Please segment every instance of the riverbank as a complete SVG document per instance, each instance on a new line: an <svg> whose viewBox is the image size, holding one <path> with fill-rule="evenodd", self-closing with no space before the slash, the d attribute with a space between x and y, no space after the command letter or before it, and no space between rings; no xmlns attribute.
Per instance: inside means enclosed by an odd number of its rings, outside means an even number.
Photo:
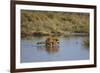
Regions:
<svg viewBox="0 0 100 73"><path fill-rule="evenodd" d="M62 32L64 33L56 32L49 33L45 32L35 32L31 33L21 33L21 38L30 37L38 37L51 36L88 36L90 34L88 33L80 33L68 32Z"/></svg>
<svg viewBox="0 0 100 73"><path fill-rule="evenodd" d="M47 11L37 11L25 10L21 10L21 37L32 36L49 36L53 35L58 36L76 35L87 35L89 32L89 14L87 13L80 13L64 12L57 12L49 11L51 12Z"/></svg>

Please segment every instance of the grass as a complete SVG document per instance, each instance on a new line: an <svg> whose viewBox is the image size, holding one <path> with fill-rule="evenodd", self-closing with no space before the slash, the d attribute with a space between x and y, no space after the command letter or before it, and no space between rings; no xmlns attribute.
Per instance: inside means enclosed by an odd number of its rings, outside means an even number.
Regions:
<svg viewBox="0 0 100 73"><path fill-rule="evenodd" d="M87 13L80 13L64 12L58 12L42 11L35 11L29 10L31 11L27 10L21 10L21 29L22 37L33 35L35 34L40 35L52 35L50 34L57 35L63 35L71 33L89 33L89 14Z"/></svg>

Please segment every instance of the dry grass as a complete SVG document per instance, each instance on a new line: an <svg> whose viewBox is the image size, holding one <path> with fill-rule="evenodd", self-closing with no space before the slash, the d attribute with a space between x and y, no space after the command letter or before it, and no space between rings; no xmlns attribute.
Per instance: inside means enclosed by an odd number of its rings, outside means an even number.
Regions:
<svg viewBox="0 0 100 73"><path fill-rule="evenodd" d="M41 32L41 34L45 34L45 33L50 35L51 34L62 34L60 35L67 33L89 33L89 14L87 13L77 13L61 12L52 12L40 11L42 12L38 11L33 11L21 10L21 33L26 33L33 34L35 31L35 33L37 32Z"/></svg>

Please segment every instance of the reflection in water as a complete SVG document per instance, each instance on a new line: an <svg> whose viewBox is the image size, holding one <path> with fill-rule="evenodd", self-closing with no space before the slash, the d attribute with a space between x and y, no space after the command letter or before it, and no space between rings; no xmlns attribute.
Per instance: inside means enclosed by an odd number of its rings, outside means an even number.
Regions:
<svg viewBox="0 0 100 73"><path fill-rule="evenodd" d="M49 53L57 53L59 50L59 46L54 46L52 47L46 46L46 51Z"/></svg>
<svg viewBox="0 0 100 73"><path fill-rule="evenodd" d="M83 40L83 46L88 49L89 49L90 44L89 41L89 37L85 37Z"/></svg>
<svg viewBox="0 0 100 73"><path fill-rule="evenodd" d="M37 46L38 51L39 50L42 50L48 52L50 54L54 54L58 52L59 52L59 46L58 45L56 46L51 46L53 47L47 46Z"/></svg>

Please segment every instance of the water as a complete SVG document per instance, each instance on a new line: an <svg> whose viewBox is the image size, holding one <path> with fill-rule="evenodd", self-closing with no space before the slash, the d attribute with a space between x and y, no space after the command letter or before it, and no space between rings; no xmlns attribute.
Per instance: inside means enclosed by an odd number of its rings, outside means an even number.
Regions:
<svg viewBox="0 0 100 73"><path fill-rule="evenodd" d="M47 38L43 37L45 38L39 37L41 38L26 39L22 39L21 42L21 63L25 63L36 62L40 62L55 61L62 61L77 60L88 60L89 58L89 47L86 47L84 44L84 38L86 38L86 35L85 37L81 36L72 36L68 37L59 37L60 42L59 46L53 47L54 48L46 47L44 46L46 45L41 45L35 44L40 41L43 41Z"/></svg>

